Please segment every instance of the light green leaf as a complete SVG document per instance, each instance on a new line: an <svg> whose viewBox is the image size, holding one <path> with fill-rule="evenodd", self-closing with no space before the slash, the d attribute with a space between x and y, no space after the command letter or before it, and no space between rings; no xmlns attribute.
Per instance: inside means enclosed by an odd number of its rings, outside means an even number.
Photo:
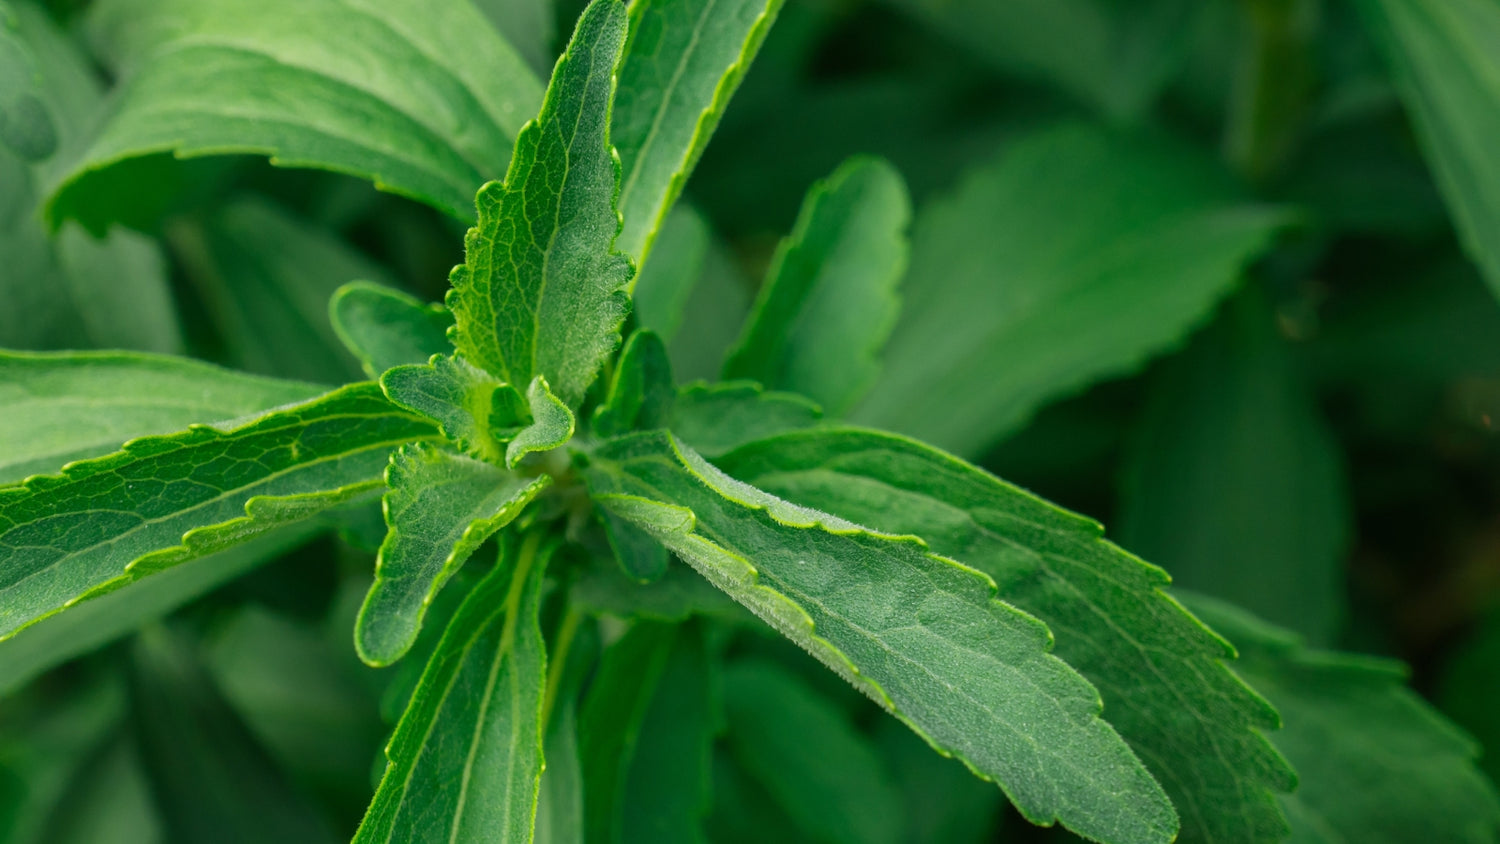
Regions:
<svg viewBox="0 0 1500 844"><path fill-rule="evenodd" d="M390 405L374 384L355 384L302 404L222 427L195 425L179 433L133 440L115 454L71 464L60 475L32 477L19 486L0 488L0 639L65 608L119 587L150 572L160 571L230 546L379 488L388 453L400 444L435 438L437 432L424 420Z"/></svg>
<svg viewBox="0 0 1500 844"><path fill-rule="evenodd" d="M115 227L103 239L92 237L76 224L66 224L53 237L58 293L62 293L79 320L80 336L97 348L128 349L164 353L181 353L185 346L172 295L166 258L157 242L140 234Z"/></svg>
<svg viewBox="0 0 1500 844"><path fill-rule="evenodd" d="M753 287L727 244L718 238L710 238L692 278L678 319L680 326L668 339L668 349L674 372L680 384L701 380L717 380L725 357L750 310ZM668 259L663 255L656 260L663 262Z"/></svg>
<svg viewBox="0 0 1500 844"><path fill-rule="evenodd" d="M43 161L56 151L58 144L58 131L44 101L36 60L30 48L22 39L17 31L19 25L8 4L0 3L0 144L28 162Z"/></svg>
<svg viewBox="0 0 1500 844"><path fill-rule="evenodd" d="M556 57L554 45L557 13L552 0L474 0L474 3L495 26L505 38L536 72L547 73Z"/></svg>
<svg viewBox="0 0 1500 844"><path fill-rule="evenodd" d="M883 534L782 501L727 476L663 432L634 435L608 443L580 461L596 501L649 532L714 583L923 735L937 749L964 759L977 773L996 780L1028 818L1041 824L1059 820L1080 834L1116 842L1170 841L1178 825L1168 798L1120 738L1101 718L1098 692L1062 661L1049 654L1052 637L1043 623L995 599L995 582L982 573L933 554L915 537Z"/></svg>
<svg viewBox="0 0 1500 844"><path fill-rule="evenodd" d="M791 433L744 447L718 461L725 471L787 500L894 533L916 533L936 552L978 569L998 582L1000 598L1046 622L1056 637L1056 654L1092 682L1103 696L1105 717L1150 769L1177 806L1185 841L1273 840L1285 830L1272 793L1292 788L1295 777L1258 731L1277 726L1275 711L1230 674L1222 661L1233 656L1226 644L1164 594L1167 575L1101 538L1100 525L1063 510L935 449L895 435L855 429L827 429Z"/></svg>
<svg viewBox="0 0 1500 844"><path fill-rule="evenodd" d="M651 331L642 329L632 334L617 363L604 403L597 408L592 420L593 433L602 438L618 436L633 430L648 430L665 427L669 424L676 393L666 348L660 337Z"/></svg>
<svg viewBox="0 0 1500 844"><path fill-rule="evenodd" d="M674 405L669 426L680 439L702 454L712 457L726 453L741 445L787 431L814 426L821 420L822 412L818 406L797 394L768 392L753 382L738 381L712 384L696 383L681 390Z"/></svg>
<svg viewBox="0 0 1500 844"><path fill-rule="evenodd" d="M129 439L179 430L193 423L240 417L310 398L321 391L316 386L237 373L190 359L117 352L28 353L0 351L0 484L15 482L33 474L55 470L65 463L112 452Z"/></svg>
<svg viewBox="0 0 1500 844"><path fill-rule="evenodd" d="M531 839L542 767L543 711L547 653L538 624L543 573L552 550L535 534L519 539L506 537L500 563L465 599L436 649L385 752L389 761L373 801L354 839L357 844L376 842L523 842Z"/></svg>
<svg viewBox="0 0 1500 844"><path fill-rule="evenodd" d="M1467 252L1481 268L1493 291L1500 297L1500 159L1494 151L1495 138L1500 135L1500 7L1491 0L1361 0L1357 3L1393 71L1402 98L1413 117L1417 132L1463 240Z"/></svg>
<svg viewBox="0 0 1500 844"><path fill-rule="evenodd" d="M446 438L474 456L499 465L505 453L505 445L525 421L526 412L519 391L471 365L461 357L440 357L425 365L409 365L394 367L380 376L381 387L392 402L437 421Z"/></svg>
<svg viewBox="0 0 1500 844"><path fill-rule="evenodd" d="M728 665L724 679L729 745L742 766L765 787L811 840L847 842L851 844L899 844L903 830L902 801L884 762L838 707L793 674L770 661L749 659Z"/></svg>
<svg viewBox="0 0 1500 844"><path fill-rule="evenodd" d="M910 202L899 173L880 159L854 158L809 191L792 234L781 242L750 318L724 365L724 378L756 380L770 388L801 393L838 415L859 399L880 374L878 358L900 309L895 289L905 271L907 252L905 230L910 218Z"/></svg>
<svg viewBox="0 0 1500 844"><path fill-rule="evenodd" d="M1233 669L1276 704L1285 724L1272 740L1298 770L1301 784L1295 793L1280 798L1293 827L1291 841L1301 844L1332 844L1355 841L1424 841L1493 842L1500 838L1500 794L1475 766L1478 746L1405 685L1409 673L1403 664L1378 658L1306 649L1295 634L1273 626L1229 604L1194 595L1182 595L1189 606L1233 642L1241 654Z"/></svg>
<svg viewBox="0 0 1500 844"><path fill-rule="evenodd" d="M862 423L901 432L964 455L974 455L1017 427L1042 405L1103 378L1125 374L1182 337L1238 282L1245 263L1265 248L1287 217L1283 211L1241 202L1227 176L1214 163L1176 145L1075 125L1034 134L1013 144L996 161L972 172L955 193L920 210L914 230L911 267L903 287L904 310L885 353L885 375L850 418Z"/></svg>
<svg viewBox="0 0 1500 844"><path fill-rule="evenodd" d="M638 325L654 332L669 343L677 336L690 298L702 272L710 245L710 226L699 211L686 202L675 205L660 227L653 251L656 260L642 266L634 282L633 295L633 314Z"/></svg>
<svg viewBox="0 0 1500 844"><path fill-rule="evenodd" d="M401 365L426 364L435 355L451 353L452 348L446 337L454 319L441 304L426 304L400 290L371 282L356 281L344 285L335 291L329 303L330 322L339 339L359 359L368 377L377 378L388 369Z"/></svg>
<svg viewBox="0 0 1500 844"><path fill-rule="evenodd" d="M546 451L562 446L572 439L575 429L575 418L565 403L553 394L545 377L538 374L533 380L527 392L527 399L530 407L531 423L520 429L506 446L505 463L508 468L514 468L528 454Z"/></svg>
<svg viewBox="0 0 1500 844"><path fill-rule="evenodd" d="M630 33L620 74L618 101L612 126L624 170L618 205L625 220L618 247L639 264L645 263L653 241L781 8L782 0L638 0L631 6Z"/></svg>
<svg viewBox="0 0 1500 844"><path fill-rule="evenodd" d="M74 217L96 231L113 218L145 223L110 189L161 169L164 153L180 158L234 153L266 155L277 165L331 170L371 180L378 188L426 202L461 220L473 220L472 194L481 183L503 172L513 139L540 99L540 87L530 69L471 4L455 2L439 6L407 0L112 0L94 6L90 26L126 79L113 114L50 202L52 220Z"/></svg>
<svg viewBox="0 0 1500 844"><path fill-rule="evenodd" d="M492 534L513 520L529 502L552 482L549 474L524 479L489 464L422 443L403 447L392 455L385 477L384 512L389 529L376 561L376 574L356 623L355 640L360 657L371 666L385 666L402 657L417 639L428 605L449 579Z"/></svg>
<svg viewBox="0 0 1500 844"><path fill-rule="evenodd" d="M1344 559L1352 529L1352 514L1339 449L1286 342L1277 333L1275 315L1259 296L1240 296L1231 301L1219 320L1197 337L1185 353L1168 362L1149 395L1124 461L1119 535L1123 545L1165 567L1181 586L1231 601L1323 644L1332 640L1342 625L1345 605Z"/></svg>
<svg viewBox="0 0 1500 844"><path fill-rule="evenodd" d="M633 273L628 259L611 250L620 222L614 206L619 180L618 160L609 147L609 122L616 70L626 33L626 12L620 0L595 0L581 18L567 51L558 63L538 118L521 131L505 181L486 184L478 194L479 223L466 235L466 263L453 270L447 302L456 319L454 346L472 363L513 385L530 384L537 375L544 376L569 408L577 408L605 358L615 349L629 300L625 288Z"/></svg>

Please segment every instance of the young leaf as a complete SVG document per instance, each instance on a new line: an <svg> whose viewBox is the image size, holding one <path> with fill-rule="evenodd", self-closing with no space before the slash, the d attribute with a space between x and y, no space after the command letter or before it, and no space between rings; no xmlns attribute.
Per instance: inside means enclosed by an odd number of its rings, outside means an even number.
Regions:
<svg viewBox="0 0 1500 844"><path fill-rule="evenodd" d="M0 639L80 601L110 591L147 572L159 571L219 550L379 488L388 453L400 444L433 439L437 433L426 421L391 405L374 385L358 383L305 403L222 428L197 424L177 434L136 439L114 454L71 464L58 475L32 477L20 485L0 490Z"/></svg>
<svg viewBox="0 0 1500 844"><path fill-rule="evenodd" d="M651 330L639 330L632 334L619 359L604 403L596 409L592 422L594 433L603 439L618 436L633 430L648 430L665 427L669 424L676 392L666 348L661 339Z"/></svg>
<svg viewBox="0 0 1500 844"><path fill-rule="evenodd" d="M1124 461L1119 534L1123 545L1165 567L1181 586L1230 600L1276 623L1292 627L1316 642L1329 642L1341 627L1345 592L1343 559L1352 525L1341 454L1287 344L1277 333L1274 314L1258 296L1231 299L1221 319L1199 336L1184 354L1168 362L1150 393Z"/></svg>
<svg viewBox="0 0 1500 844"><path fill-rule="evenodd" d="M355 844L378 842L510 842L531 840L541 773L546 652L538 621L543 573L552 550L537 533L521 539L506 537L501 562L465 599L438 645L387 748L388 763L373 801L354 839Z"/></svg>
<svg viewBox="0 0 1500 844"><path fill-rule="evenodd" d="M1360 0L1357 4L1392 68L1403 101L1413 116L1417 133L1470 256L1480 266L1494 293L1500 297L1500 158L1494 154L1494 139L1500 135L1500 8L1488 0Z"/></svg>
<svg viewBox="0 0 1500 844"><path fill-rule="evenodd" d="M1166 795L1116 733L1099 716L1099 693L1062 661L1048 653L1052 637L1043 623L995 599L995 582L982 573L933 554L915 537L883 534L782 501L723 474L663 431L616 439L579 461L597 502L650 533L714 583L923 735L938 750L964 759L978 774L995 779L1027 817L1040 824L1058 820L1081 834L1114 842L1166 842L1176 834L1177 821Z"/></svg>
<svg viewBox="0 0 1500 844"><path fill-rule="evenodd" d="M674 405L669 427L683 441L702 454L713 457L726 453L741 445L787 431L810 427L818 424L822 416L821 408L799 395L764 391L757 383L740 381L712 384L698 383L687 386L679 394Z"/></svg>
<svg viewBox="0 0 1500 844"><path fill-rule="evenodd" d="M532 381L527 393L532 422L518 431L506 446L505 463L508 468L514 468L526 455L558 448L571 440L575 430L575 418L569 407L553 394L545 377L538 374Z"/></svg>
<svg viewBox="0 0 1500 844"><path fill-rule="evenodd" d="M392 402L436 421L447 439L472 455L498 465L503 461L506 444L527 420L522 398L515 388L501 382L459 357L439 357L424 365L403 365L388 370L380 378L381 387Z"/></svg>
<svg viewBox="0 0 1500 844"><path fill-rule="evenodd" d="M899 172L880 159L854 158L809 191L792 234L781 242L748 323L725 363L724 378L757 380L768 388L800 393L839 415L862 396L879 375L878 356L895 322L899 307L895 289L905 270L907 251L905 231L910 218L910 203Z"/></svg>
<svg viewBox="0 0 1500 844"><path fill-rule="evenodd" d="M1233 642L1241 654L1233 669L1273 701L1285 722L1272 741L1298 769L1301 783L1296 792L1281 798L1297 842L1390 841L1494 841L1500 834L1500 795L1473 764L1480 748L1404 684L1409 673L1403 664L1371 657L1306 649L1295 634L1271 625L1231 605L1197 595L1183 595L1189 606Z"/></svg>
<svg viewBox="0 0 1500 844"><path fill-rule="evenodd" d="M238 373L189 359L118 352L27 353L0 351L0 482L4 485L76 460L109 453L128 440L141 436L169 433L195 422L236 418L310 398L321 391L317 386Z"/></svg>
<svg viewBox="0 0 1500 844"><path fill-rule="evenodd" d="M528 67L469 3L446 3L439 7L381 2L371 8L330 0L114 0L94 6L91 23L127 77L112 115L50 202L52 220L74 217L96 232L115 218L141 224L142 211L110 187L161 168L163 152L179 158L236 153L268 155L274 164L330 170L369 179L379 188L426 202L461 220L472 220L475 187L503 172L511 142L540 99L540 87Z"/></svg>
<svg viewBox="0 0 1500 844"><path fill-rule="evenodd" d="M429 604L448 579L493 533L512 521L531 500L552 482L549 475L523 479L485 462L476 461L424 443L402 447L392 457L385 475L384 511L389 530L377 557L376 574L356 623L355 640L360 657L371 666L385 666L402 657L415 641Z"/></svg>
<svg viewBox="0 0 1500 844"><path fill-rule="evenodd" d="M618 243L620 250L643 265L659 230L781 8L782 0L639 0L630 7L630 36L621 68L618 101L612 125L624 173L618 202L625 222Z"/></svg>
<svg viewBox="0 0 1500 844"><path fill-rule="evenodd" d="M1227 645L1163 593L1167 575L1101 539L1100 525L1062 510L953 457L899 436L854 429L824 429L791 433L747 446L718 461L726 472L782 498L889 532L918 534L936 552L993 577L1002 599L1046 622L1056 636L1056 654L1100 689L1107 720L1144 760L1177 807L1186 841L1273 840L1285 829L1271 792L1290 789L1294 775L1256 730L1276 727L1276 712L1229 673L1221 661L1233 655Z"/></svg>
<svg viewBox="0 0 1500 844"><path fill-rule="evenodd" d="M452 352L446 334L453 324L453 318L441 304L426 304L402 291L373 282L356 281L344 285L335 291L329 303L330 322L339 339L359 360L367 375L377 379L387 370L400 365L417 365L427 363L433 356Z"/></svg>
<svg viewBox="0 0 1500 844"><path fill-rule="evenodd" d="M1041 405L1102 378L1128 373L1197 324L1239 279L1243 265L1265 247L1288 216L1282 211L1240 202L1226 175L1214 165L1177 146L1076 125L1038 133L1013 144L993 163L970 173L955 194L920 211L913 234L911 267L903 286L905 306L885 354L885 373L875 389L850 415L855 421L904 433L963 455L973 455L1025 421Z"/></svg>
<svg viewBox="0 0 1500 844"><path fill-rule="evenodd" d="M447 303L455 316L454 345L472 363L513 385L529 384L542 375L570 408L577 408L605 358L615 347L629 301L625 288L633 273L628 259L611 250L620 222L614 206L618 185L618 163L609 146L609 123L615 76L628 21L620 0L595 0L582 15L567 51L558 63L538 117L520 133L505 181L486 184L478 194L479 223L465 236L466 263L453 270Z"/></svg>

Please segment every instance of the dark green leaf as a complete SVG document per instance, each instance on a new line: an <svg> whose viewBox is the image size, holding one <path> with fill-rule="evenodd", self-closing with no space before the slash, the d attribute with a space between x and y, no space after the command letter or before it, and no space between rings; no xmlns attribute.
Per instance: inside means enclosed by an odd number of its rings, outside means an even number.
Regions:
<svg viewBox="0 0 1500 844"><path fill-rule="evenodd" d="M1472 637L1458 646L1443 670L1437 697L1445 713L1477 739L1483 749L1479 764L1494 783L1500 784L1500 719L1494 718L1494 704L1500 697L1500 625L1500 610L1491 610L1482 620Z"/></svg>
<svg viewBox="0 0 1500 844"><path fill-rule="evenodd" d="M647 430L665 427L669 424L676 393L666 347L655 333L649 330L637 330L630 338L616 365L605 402L595 412L592 424L595 434L605 439L635 430Z"/></svg>
<svg viewBox="0 0 1500 844"><path fill-rule="evenodd" d="M944 842L948 844L984 844L995 841L1002 802L1000 796L986 783L974 777L959 761L938 756L916 735L893 720L887 719L876 727L875 744L887 768L894 777L905 811L906 825L901 840L911 842Z"/></svg>
<svg viewBox="0 0 1500 844"><path fill-rule="evenodd" d="M74 777L67 791L51 812L48 827L41 841L45 844L79 844L107 841L111 844L160 844L164 839L164 831L154 803L140 754L133 741L121 736L87 760Z"/></svg>
<svg viewBox="0 0 1500 844"><path fill-rule="evenodd" d="M399 290L371 282L355 281L338 288L329 303L330 321L340 340L360 361L367 375L375 379L388 369L401 365L425 364L435 355L450 353L452 348L446 334L453 324L453 318L441 304L427 304Z"/></svg>
<svg viewBox="0 0 1500 844"><path fill-rule="evenodd" d="M646 584L658 580L667 572L670 562L670 553L648 533L607 508L599 508L599 514L603 524L607 541L621 570L636 584Z"/></svg>
<svg viewBox="0 0 1500 844"><path fill-rule="evenodd" d="M475 0L475 4L534 70L545 75L555 59L556 15L552 0Z"/></svg>
<svg viewBox="0 0 1500 844"><path fill-rule="evenodd" d="M640 618L661 621L682 622L694 615L709 616L732 621L753 621L752 617L691 568L681 563L670 563L660 577L647 584L642 584L629 577L616 561L595 557L575 582L570 593L573 602L591 612L608 614L624 619Z"/></svg>
<svg viewBox="0 0 1500 844"><path fill-rule="evenodd" d="M552 643L545 710L546 733L544 744L546 765L540 782L534 841L538 844L585 844L585 811L578 731L578 712L582 687L592 676L600 651L598 624L575 611L576 603L565 616ZM558 653L565 654L563 663L558 662Z"/></svg>
<svg viewBox="0 0 1500 844"><path fill-rule="evenodd" d="M726 453L743 444L784 432L818 425L822 415L821 409L803 397L789 393L766 392L757 383L740 381L714 384L691 384L680 392L674 405L669 426L679 438L701 453L711 457Z"/></svg>

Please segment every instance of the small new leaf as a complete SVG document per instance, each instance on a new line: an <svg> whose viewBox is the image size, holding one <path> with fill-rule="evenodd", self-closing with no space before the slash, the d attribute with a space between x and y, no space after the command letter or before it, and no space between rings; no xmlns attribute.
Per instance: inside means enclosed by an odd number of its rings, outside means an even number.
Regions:
<svg viewBox="0 0 1500 844"><path fill-rule="evenodd" d="M498 465L503 464L505 445L528 420L522 398L515 389L470 364L461 357L436 357L429 364L397 366L387 371L380 378L381 387L392 402L436 421L446 438L471 455Z"/></svg>
<svg viewBox="0 0 1500 844"><path fill-rule="evenodd" d="M676 392L666 348L658 335L650 330L637 330L631 337L619 358L606 400L595 412L592 423L594 433L601 438L619 436L634 430L647 430L664 427L669 423Z"/></svg>
<svg viewBox="0 0 1500 844"><path fill-rule="evenodd" d="M571 440L575 430L575 418L568 406L552 393L545 378L539 374L533 380L527 392L532 422L516 432L506 447L505 461L507 468L513 468L528 454L558 448Z"/></svg>

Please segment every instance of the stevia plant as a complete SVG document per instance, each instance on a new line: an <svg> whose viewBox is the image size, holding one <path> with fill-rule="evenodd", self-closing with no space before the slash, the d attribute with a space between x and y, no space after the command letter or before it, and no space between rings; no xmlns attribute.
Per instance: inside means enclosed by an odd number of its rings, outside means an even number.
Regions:
<svg viewBox="0 0 1500 844"><path fill-rule="evenodd" d="M916 217L900 170L882 157L852 156L811 186L739 326L688 303L731 294L696 285L708 224L678 198L783 4L762 0L592 0L545 84L469 3L107 0L92 14L125 78L103 123L46 109L42 88L82 68L36 7L18 4L0 38L0 70L26 82L0 100L0 131L22 203L38 202L58 234L35 242L69 279L80 247L150 291L122 299L146 327L164 307L156 247L109 224L149 221L180 198L159 184L165 172L213 178L212 156L233 152L356 176L471 224L441 305L357 276L384 271L305 235L257 199L227 205L209 230L166 227L166 239L230 307L229 356L330 381L358 366L366 377L333 389L147 352L3 352L0 366L0 687L11 692L47 669L132 631L123 671L88 675L51 748L91 747L101 793L161 815L150 829L163 840L327 840L333 833L277 771L289 751L333 793L359 779L306 728L275 720L277 690L297 682L325 691L334 718L367 719L309 654L330 652L328 641L251 613L218 638L212 672L183 626L154 623L167 612L336 525L350 547L376 547L373 581L347 604L355 654L378 673L389 736L356 841L700 842L712 806L716 837L863 842L974 840L991 822L985 796L998 788L1025 820L1101 842L1496 839L1500 801L1473 763L1474 745L1405 687L1400 665L1310 648L1296 635L1213 598L1168 593L1168 573L1104 538L1102 527L965 461L1061 393L1135 366L1203 320L1246 266L1301 218L1286 206L1244 201L1230 180L1166 142L1072 121L1028 136ZM1233 296L1192 361L1276 345L1254 289ZM1175 461L1148 427L1131 462L1129 530L1151 542L1154 466ZM283 350L257 336L268 301L328 295L328 314ZM1336 621L1335 586L1312 582L1292 618L1317 644ZM1417 111L1448 169L1467 152L1442 129L1454 116L1437 101ZM50 819L0 815L15 841L72 830L62 802ZM278 260L305 274L298 286L257 293L257 265ZM1419 2L1371 2L1371 16L1401 32ZM1104 310L1109 324L1036 356L1037 338L1065 335ZM270 700L271 716L246 728L225 696ZM1078 79L1112 111L1139 108L1138 95ZM84 303L82 320L124 347L107 310ZM1152 402L1151 418L1189 417L1178 390ZM1414 49L1399 71L1420 80L1435 57ZM1237 151L1253 177L1274 143ZM253 653L271 653L288 673L257 676ZM1008 284L995 285L990 255L1011 256ZM181 351L182 336L154 332L155 352ZM870 701L883 712L877 725L850 721ZM1500 13L1471 2L1468 14L1500 27ZM1460 209L1482 205L1482 188L1462 187ZM1482 212L1461 211L1466 232L1483 232ZM502 30L527 13L501 3ZM113 738L122 706L134 739ZM727 733L734 763L711 749Z"/></svg>

